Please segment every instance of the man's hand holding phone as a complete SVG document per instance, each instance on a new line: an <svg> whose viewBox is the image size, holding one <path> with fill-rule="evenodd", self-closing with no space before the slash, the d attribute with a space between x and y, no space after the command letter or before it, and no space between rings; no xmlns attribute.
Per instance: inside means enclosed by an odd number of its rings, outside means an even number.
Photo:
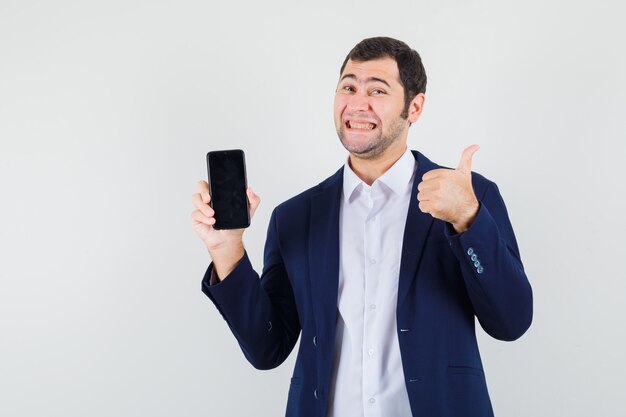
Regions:
<svg viewBox="0 0 626 417"><path fill-rule="evenodd" d="M213 260L215 271L220 279L227 277L244 255L244 250L242 238L245 229L216 229L212 226L215 224L215 213L210 204L211 200L207 181L201 180L197 185L198 192L193 195L192 199L193 205L197 208L191 214L192 224L194 229L205 244ZM246 191L249 204L248 205L250 216L252 218L256 209L260 203L260 199L249 186Z"/></svg>

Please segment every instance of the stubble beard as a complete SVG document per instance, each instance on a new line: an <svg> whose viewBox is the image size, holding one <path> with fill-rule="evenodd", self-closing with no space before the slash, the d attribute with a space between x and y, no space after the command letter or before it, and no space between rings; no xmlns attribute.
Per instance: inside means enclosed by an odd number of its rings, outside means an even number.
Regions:
<svg viewBox="0 0 626 417"><path fill-rule="evenodd" d="M390 125L389 132L385 134L380 130L377 136L372 137L370 140L364 143L352 144L347 142L344 137L345 129L345 125L343 124L337 129L337 133L340 140L345 149L351 154L361 159L370 160L378 159L401 135L406 125L406 119L399 117Z"/></svg>

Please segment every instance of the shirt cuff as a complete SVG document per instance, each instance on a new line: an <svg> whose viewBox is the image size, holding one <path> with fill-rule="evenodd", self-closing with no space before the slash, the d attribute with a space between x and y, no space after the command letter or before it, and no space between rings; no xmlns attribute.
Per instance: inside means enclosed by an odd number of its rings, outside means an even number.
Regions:
<svg viewBox="0 0 626 417"><path fill-rule="evenodd" d="M213 286L217 284L221 281L217 275L213 266L213 263L211 263L209 267L210 271L209 282L209 286Z"/></svg>

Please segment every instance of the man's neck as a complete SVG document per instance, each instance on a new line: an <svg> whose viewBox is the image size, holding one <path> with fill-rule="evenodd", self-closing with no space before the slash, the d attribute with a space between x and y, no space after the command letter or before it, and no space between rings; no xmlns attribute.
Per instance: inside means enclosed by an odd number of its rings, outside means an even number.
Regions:
<svg viewBox="0 0 626 417"><path fill-rule="evenodd" d="M406 150L406 144L403 145L392 149L392 147L388 148L382 155L375 159L362 159L350 154L349 159L349 164L354 173L364 182L370 186L375 180L381 176L400 159Z"/></svg>

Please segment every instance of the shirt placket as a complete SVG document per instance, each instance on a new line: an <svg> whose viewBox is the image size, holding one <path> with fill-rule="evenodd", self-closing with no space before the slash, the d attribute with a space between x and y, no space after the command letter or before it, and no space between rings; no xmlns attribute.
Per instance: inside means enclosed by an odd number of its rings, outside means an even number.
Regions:
<svg viewBox="0 0 626 417"><path fill-rule="evenodd" d="M362 366L363 372L363 400L364 416L369 417L376 417L380 416L379 400L380 376L376 373L378 368L376 364L379 356L377 341L381 335L376 335L377 307L377 296L379 285L379 280L382 264L381 231L378 217L383 199L381 191L375 183L365 195L368 200L369 210L365 219L364 230L365 259L364 317Z"/></svg>

